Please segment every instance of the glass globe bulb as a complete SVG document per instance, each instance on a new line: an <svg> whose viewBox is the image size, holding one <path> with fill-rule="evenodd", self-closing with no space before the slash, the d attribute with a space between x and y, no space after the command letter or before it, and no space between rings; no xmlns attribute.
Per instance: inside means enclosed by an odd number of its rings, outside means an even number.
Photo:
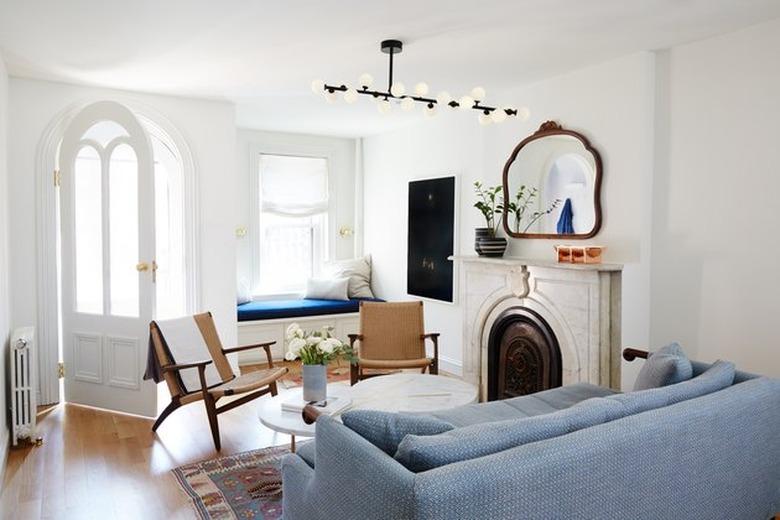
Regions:
<svg viewBox="0 0 780 520"><path fill-rule="evenodd" d="M446 91L441 91L436 97L437 103L438 103L443 106L448 105L452 100L452 96Z"/></svg>
<svg viewBox="0 0 780 520"><path fill-rule="evenodd" d="M344 92L343 97L345 101L349 104L351 104L355 102L358 98L358 93L355 89L350 87Z"/></svg>
<svg viewBox="0 0 780 520"><path fill-rule="evenodd" d="M420 82L415 85L414 90L415 94L419 96L424 96L428 94L429 90L429 86L424 82Z"/></svg>
<svg viewBox="0 0 780 520"><path fill-rule="evenodd" d="M398 82L393 84L390 90L391 94L396 97L400 97L404 95L405 93L405 86L402 82Z"/></svg>
<svg viewBox="0 0 780 520"><path fill-rule="evenodd" d="M402 110L406 112L413 110L415 105L415 101L411 98L409 97L404 97L400 104Z"/></svg>
<svg viewBox="0 0 780 520"><path fill-rule="evenodd" d="M329 103L334 103L338 100L337 96L335 92L326 92L325 97L326 101Z"/></svg>
<svg viewBox="0 0 780 520"><path fill-rule="evenodd" d="M530 112L528 108L526 107L521 107L517 109L517 116L520 121L526 121L528 120L530 116Z"/></svg>
<svg viewBox="0 0 780 520"><path fill-rule="evenodd" d="M472 108L475 102L475 100L471 97L467 95L463 95L459 100L459 109L462 110L468 110Z"/></svg>
<svg viewBox="0 0 780 520"><path fill-rule="evenodd" d="M373 83L373 77L371 74L367 73L362 73L364 74L361 74L358 81L360 86L370 88Z"/></svg>
<svg viewBox="0 0 780 520"><path fill-rule="evenodd" d="M471 97L472 97L476 100L477 100L481 101L485 99L486 93L484 88L477 86L479 87L474 87L471 91Z"/></svg>
<svg viewBox="0 0 780 520"><path fill-rule="evenodd" d="M392 107L390 103L386 98L378 103L377 108L380 114L387 114L391 112Z"/></svg>
<svg viewBox="0 0 780 520"><path fill-rule="evenodd" d="M503 108L497 108L497 109L491 112L490 116L493 122L496 123L500 123L506 120L507 119L507 115Z"/></svg>
<svg viewBox="0 0 780 520"><path fill-rule="evenodd" d="M316 79L312 81L311 85L311 89L313 93L318 94L323 94L325 84L323 80L317 79Z"/></svg>
<svg viewBox="0 0 780 520"><path fill-rule="evenodd" d="M486 126L490 125L493 121L490 115L483 113L479 115L479 124L482 126Z"/></svg>
<svg viewBox="0 0 780 520"><path fill-rule="evenodd" d="M430 118L434 117L437 113L437 107L438 106L435 105L431 106L426 106L423 112L423 113L426 118Z"/></svg>

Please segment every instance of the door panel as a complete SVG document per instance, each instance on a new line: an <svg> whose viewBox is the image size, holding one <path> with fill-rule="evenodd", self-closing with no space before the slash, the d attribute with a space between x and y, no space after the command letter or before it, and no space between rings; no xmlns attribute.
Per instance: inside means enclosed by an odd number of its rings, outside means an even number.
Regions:
<svg viewBox="0 0 780 520"><path fill-rule="evenodd" d="M140 379L145 365L148 327L153 315L154 247L154 193L152 152L149 137L135 116L124 106L111 102L99 102L85 108L71 121L60 148L61 193L62 331L65 366L65 397L66 401L144 415L153 416L156 412L156 394L154 384Z"/></svg>

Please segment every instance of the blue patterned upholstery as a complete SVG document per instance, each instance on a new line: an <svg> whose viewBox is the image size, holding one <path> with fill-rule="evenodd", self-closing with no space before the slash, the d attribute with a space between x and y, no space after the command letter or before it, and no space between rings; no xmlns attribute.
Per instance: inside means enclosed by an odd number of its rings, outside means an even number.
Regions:
<svg viewBox="0 0 780 520"><path fill-rule="evenodd" d="M614 390L586 383L577 383L569 385L515 398L485 403L467 405L437 412L430 414L459 427L489 422L528 417L550 413L567 408L581 401L595 397L602 397L617 394Z"/></svg>
<svg viewBox="0 0 780 520"><path fill-rule="evenodd" d="M733 363L722 361L717 361L702 373L687 381L672 385L611 396L608 398L622 403L626 410L625 415L638 413L691 399L717 391L732 385L734 380L735 370Z"/></svg>
<svg viewBox="0 0 780 520"><path fill-rule="evenodd" d="M672 343L651 354L642 367L638 375L633 388L635 391L661 387L685 381L692 377L692 366L689 360L678 343Z"/></svg>
<svg viewBox="0 0 780 520"><path fill-rule="evenodd" d="M403 519L416 520L489 518L494 519L603 519L650 518L767 519L780 510L780 466L776 455L780 450L780 381L738 372L733 385L696 396L709 380L710 388L727 379L729 364L717 363L711 367L694 364L694 373L701 376L714 369L703 381L683 383L666 388L670 404L488 454L414 473L348 427L327 416L317 421L314 469L298 455L287 455L282 463L284 520L366 519ZM612 404L580 419L601 422L598 413L615 411ZM626 405L624 401L608 397L595 400ZM673 389L687 384L688 393ZM578 408L589 408L591 403L582 403ZM543 433L540 419L536 427Z"/></svg>
<svg viewBox="0 0 780 520"><path fill-rule="evenodd" d="M621 403L603 398L593 398L581 402L569 408L547 414L524 418L470 425L437 435L427 436L407 435L400 443L394 458L416 473L455 462L484 456L528 443L542 440L565 434L605 422L616 416L622 408Z"/></svg>
<svg viewBox="0 0 780 520"><path fill-rule="evenodd" d="M394 455L400 442L406 435L411 434L422 436L439 434L453 429L453 425L440 419L427 416L385 412L373 410L357 410L344 413L341 418L344 425L356 432L389 455Z"/></svg>

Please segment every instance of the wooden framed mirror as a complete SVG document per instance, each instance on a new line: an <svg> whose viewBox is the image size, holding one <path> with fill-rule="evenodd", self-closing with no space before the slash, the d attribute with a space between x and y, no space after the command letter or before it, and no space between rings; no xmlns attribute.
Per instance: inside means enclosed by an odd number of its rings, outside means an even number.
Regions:
<svg viewBox="0 0 780 520"><path fill-rule="evenodd" d="M602 217L600 195L602 176L602 161L598 152L582 134L562 127L554 121L547 121L540 126L539 130L519 143L515 148L506 163L503 172L503 227L508 236L515 238L550 238L585 239L595 236L601 227Z"/></svg>

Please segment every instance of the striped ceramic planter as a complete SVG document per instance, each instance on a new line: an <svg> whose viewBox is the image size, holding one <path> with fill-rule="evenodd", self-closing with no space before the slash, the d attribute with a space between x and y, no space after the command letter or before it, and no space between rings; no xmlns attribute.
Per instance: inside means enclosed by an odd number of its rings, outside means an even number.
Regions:
<svg viewBox="0 0 780 520"><path fill-rule="evenodd" d="M481 238L489 238L493 236L493 229L485 227L483 228L475 228L475 250L480 256L481 254L480 247L479 243Z"/></svg>
<svg viewBox="0 0 780 520"><path fill-rule="evenodd" d="M502 257L507 247L507 242L505 238L501 237L495 237L491 228L475 228L475 250L480 256L493 257Z"/></svg>

